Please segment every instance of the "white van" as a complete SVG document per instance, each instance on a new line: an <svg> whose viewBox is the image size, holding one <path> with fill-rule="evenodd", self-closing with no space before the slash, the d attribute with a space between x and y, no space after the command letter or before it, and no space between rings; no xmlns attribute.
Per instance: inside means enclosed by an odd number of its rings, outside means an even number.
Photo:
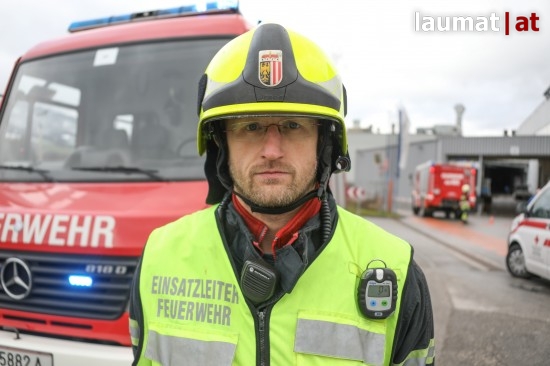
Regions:
<svg viewBox="0 0 550 366"><path fill-rule="evenodd" d="M515 277L528 278L534 275L550 280L550 180L529 202L524 210L513 220L508 238L508 253L506 257L506 266L511 275Z"/></svg>

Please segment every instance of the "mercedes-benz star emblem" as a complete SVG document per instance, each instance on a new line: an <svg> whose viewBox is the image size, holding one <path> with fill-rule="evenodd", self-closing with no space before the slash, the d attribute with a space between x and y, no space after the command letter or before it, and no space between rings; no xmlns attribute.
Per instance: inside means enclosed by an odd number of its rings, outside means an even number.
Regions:
<svg viewBox="0 0 550 366"><path fill-rule="evenodd" d="M13 257L5 261L0 272L0 284L8 296L16 300L21 300L28 296L30 293L32 285L32 275L29 267L23 260Z"/></svg>

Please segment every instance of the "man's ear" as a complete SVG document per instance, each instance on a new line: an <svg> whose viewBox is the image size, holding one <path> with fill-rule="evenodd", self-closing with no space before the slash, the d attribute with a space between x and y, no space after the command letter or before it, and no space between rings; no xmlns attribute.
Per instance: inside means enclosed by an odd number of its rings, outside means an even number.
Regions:
<svg viewBox="0 0 550 366"><path fill-rule="evenodd" d="M318 130L317 154L318 159L321 158L321 154L324 149L324 147L326 143L326 138L330 139L330 128L327 127L328 121L318 120L318 122L320 126Z"/></svg>
<svg viewBox="0 0 550 366"><path fill-rule="evenodd" d="M208 133L208 139L213 141L216 145L218 147L220 147L224 142L224 136L225 132L223 126L225 126L225 121L223 120L219 120L221 121L211 122L209 123L208 130L207 135Z"/></svg>
<svg viewBox="0 0 550 366"><path fill-rule="evenodd" d="M218 169L219 149L218 147L211 138L207 144L207 150L206 159L204 167L205 172L208 182L208 193L206 199L206 204L215 204L220 202L227 191L227 189L222 183L218 175Z"/></svg>
<svg viewBox="0 0 550 366"><path fill-rule="evenodd" d="M220 147L220 141L219 137L214 134L212 137L213 142L219 147Z"/></svg>

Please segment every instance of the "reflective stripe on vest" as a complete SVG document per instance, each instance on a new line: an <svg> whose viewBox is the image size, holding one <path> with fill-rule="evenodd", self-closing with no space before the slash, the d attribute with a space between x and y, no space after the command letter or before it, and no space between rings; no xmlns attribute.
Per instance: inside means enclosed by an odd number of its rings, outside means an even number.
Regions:
<svg viewBox="0 0 550 366"><path fill-rule="evenodd" d="M394 366L419 366L432 365L434 361L435 353L435 346L434 339L432 339L429 344L428 349L419 350L411 352L403 363L399 364L394 364Z"/></svg>
<svg viewBox="0 0 550 366"><path fill-rule="evenodd" d="M367 364L382 365L384 357L385 335L373 333L358 328L354 326L321 321L298 319L295 346L294 348L296 352L346 359L361 361Z"/></svg>
<svg viewBox="0 0 550 366"><path fill-rule="evenodd" d="M131 340L132 345L134 346L138 346L139 339L140 335L140 331L139 326L137 321L133 319L129 319L129 329Z"/></svg>
<svg viewBox="0 0 550 366"><path fill-rule="evenodd" d="M232 265L217 229L214 207L190 215L156 230L151 234L143 254L139 285L144 322L141 330L144 344L139 365L150 365L145 359L153 359L153 366L181 356L188 365L190 359L203 365L232 365L255 364L257 356L258 343L255 318L242 293ZM368 263L374 259L381 259L397 274L398 290L402 291L411 257L410 245L369 222L339 208L339 220L332 240L303 273L291 293L283 295L266 314L266 331L269 341L267 352L270 356L270 364L276 366L301 364L334 365L339 359L349 365L390 365L393 342L400 306L401 292L399 292L395 314L384 320L373 320L365 318L358 309L356 296L359 280Z"/></svg>
<svg viewBox="0 0 550 366"><path fill-rule="evenodd" d="M146 357L164 366L179 366L183 365L190 366L231 366L235 354L236 344L228 342L216 342L192 339L163 335L151 330L148 334L148 342L145 354Z"/></svg>

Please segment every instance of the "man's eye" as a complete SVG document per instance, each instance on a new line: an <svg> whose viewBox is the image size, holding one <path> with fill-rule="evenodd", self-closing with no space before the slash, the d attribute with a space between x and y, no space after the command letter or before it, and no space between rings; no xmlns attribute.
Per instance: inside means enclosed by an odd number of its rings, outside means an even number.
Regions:
<svg viewBox="0 0 550 366"><path fill-rule="evenodd" d="M249 123L245 125L243 129L248 132L252 132L257 131L261 128L260 127L259 123Z"/></svg>
<svg viewBox="0 0 550 366"><path fill-rule="evenodd" d="M288 129L298 129L302 126L297 122L293 121L285 121L283 124L284 127Z"/></svg>

